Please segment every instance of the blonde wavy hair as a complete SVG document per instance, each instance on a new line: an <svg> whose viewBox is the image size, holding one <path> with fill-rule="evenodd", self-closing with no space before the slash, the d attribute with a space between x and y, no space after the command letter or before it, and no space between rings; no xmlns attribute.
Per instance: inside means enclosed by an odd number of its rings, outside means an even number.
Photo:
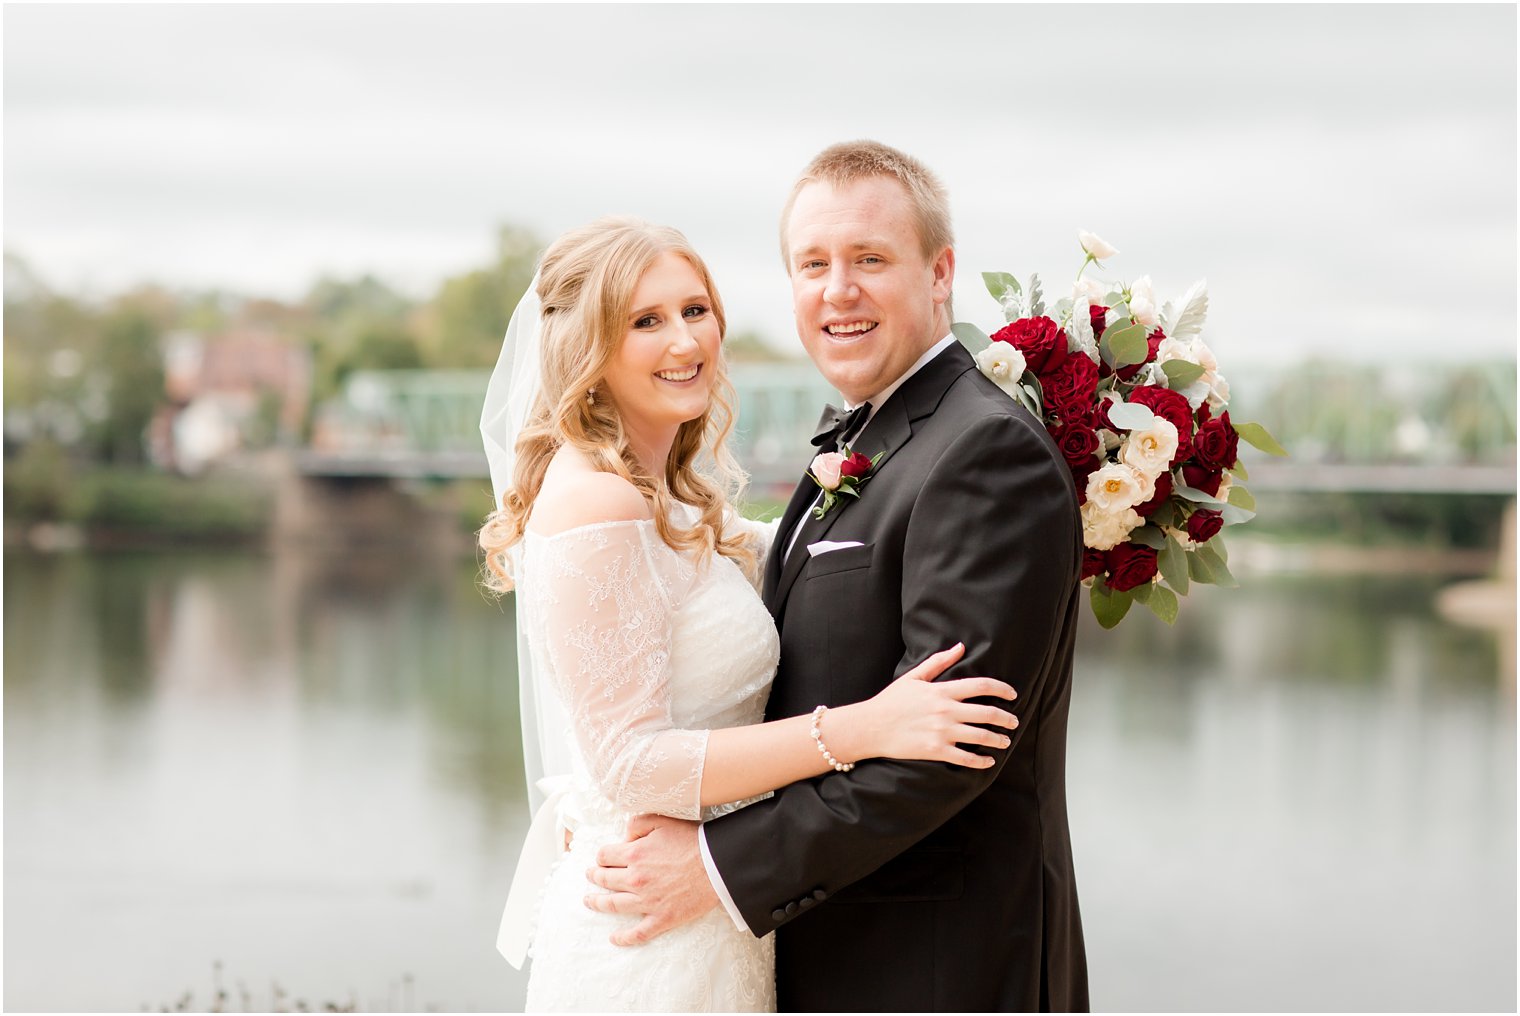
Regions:
<svg viewBox="0 0 1520 1016"><path fill-rule="evenodd" d="M696 551L702 561L715 552L734 561L752 578L757 570L757 546L750 535L725 530L724 513L742 492L746 477L725 445L734 423L734 394L722 356L707 367L713 371L712 398L703 415L680 425L661 476L648 476L630 447L621 417L600 383L628 330L634 292L646 270L665 253L675 253L693 265L707 292L722 337L726 323L721 301L705 264L680 231L631 218L607 217L564 234L547 249L539 265L538 297L542 306L540 392L516 441L514 475L499 507L488 516L477 537L485 556L485 586L498 595L514 588L506 552L521 540L552 456L566 443L581 452L597 469L629 480L651 504L657 531L664 543L678 551ZM675 501L696 507L700 517L688 530L671 521Z"/></svg>

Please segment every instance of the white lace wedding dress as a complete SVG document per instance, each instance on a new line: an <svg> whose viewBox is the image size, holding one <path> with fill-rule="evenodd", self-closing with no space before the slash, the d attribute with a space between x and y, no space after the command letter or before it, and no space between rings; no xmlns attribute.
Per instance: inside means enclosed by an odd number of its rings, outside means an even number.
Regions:
<svg viewBox="0 0 1520 1016"><path fill-rule="evenodd" d="M584 906L583 896L603 891L584 878L602 845L622 840L629 817L645 812L691 819L706 818L741 805L701 808L699 794L708 729L761 722L778 655L778 636L757 592L734 563L716 554L701 567L662 543L653 521L592 524L547 537L529 531L513 553L519 608L536 672L557 692L572 729L564 733L575 749L570 789L558 802L558 820L573 833L572 848L557 860L543 888L530 954L527 1011L775 1011L773 935L760 940L737 927L721 907L640 947L614 947L609 935L637 918L597 913ZM768 545L775 527L739 521Z"/></svg>

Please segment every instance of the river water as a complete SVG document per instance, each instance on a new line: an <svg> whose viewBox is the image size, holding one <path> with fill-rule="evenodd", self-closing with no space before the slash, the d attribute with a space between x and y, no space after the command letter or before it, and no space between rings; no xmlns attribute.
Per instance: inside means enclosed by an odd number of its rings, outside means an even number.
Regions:
<svg viewBox="0 0 1520 1016"><path fill-rule="evenodd" d="M7 551L4 566L4 1006L11 1010L130 1010L168 1006L243 1008L355 1005L362 1009L518 1010L525 980L494 952L494 933L527 817L517 735L511 611L480 596L471 565L398 563L379 556L336 563L235 553L33 555ZM1248 574L1242 590L1195 589L1175 629L1135 616L1114 632L1084 631L1071 717L1070 808L1095 1007L1113 1010L1512 1010L1516 1007L1516 741L1512 631L1497 634L1448 624L1430 606L1442 579Z"/></svg>

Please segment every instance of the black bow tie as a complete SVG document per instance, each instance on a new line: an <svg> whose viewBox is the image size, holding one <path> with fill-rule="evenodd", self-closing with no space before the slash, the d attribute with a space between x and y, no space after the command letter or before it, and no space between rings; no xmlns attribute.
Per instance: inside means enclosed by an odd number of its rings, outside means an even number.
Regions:
<svg viewBox="0 0 1520 1016"><path fill-rule="evenodd" d="M844 445L853 437L864 424L870 412L871 405L868 401L847 412L827 403L811 442L815 446L822 446L827 443L832 443L837 447Z"/></svg>

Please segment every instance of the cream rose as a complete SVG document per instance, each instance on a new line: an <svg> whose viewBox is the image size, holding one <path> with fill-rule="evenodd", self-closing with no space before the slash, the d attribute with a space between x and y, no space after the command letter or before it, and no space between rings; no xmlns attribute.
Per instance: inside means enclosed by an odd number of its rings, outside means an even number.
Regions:
<svg viewBox="0 0 1520 1016"><path fill-rule="evenodd" d="M1178 434L1175 424L1157 415L1149 427L1128 433L1119 451L1120 462L1131 467L1154 482L1155 478L1168 467L1177 450L1178 444Z"/></svg>
<svg viewBox="0 0 1520 1016"><path fill-rule="evenodd" d="M1079 241L1085 253L1094 260L1100 260L1117 255L1119 251L1095 234L1084 230L1079 230Z"/></svg>
<svg viewBox="0 0 1520 1016"><path fill-rule="evenodd" d="M1132 320L1148 329L1154 329L1159 322L1152 282L1149 276L1142 276L1131 285L1128 306Z"/></svg>
<svg viewBox="0 0 1520 1016"><path fill-rule="evenodd" d="M1109 463L1093 473L1089 478L1086 489L1088 503L1096 505L1104 512L1109 513L1132 507L1145 501L1146 478L1132 466L1121 463Z"/></svg>
<svg viewBox="0 0 1520 1016"><path fill-rule="evenodd" d="M1006 393L1012 397L1017 397L1018 383L1027 369L1027 363L1024 354L1009 343L1002 341L995 341L976 355L975 359L982 373L991 379Z"/></svg>
<svg viewBox="0 0 1520 1016"><path fill-rule="evenodd" d="M1081 510L1084 546L1096 550L1109 550L1126 540L1131 532L1145 521L1131 508L1126 507L1114 512L1106 511L1090 500Z"/></svg>

